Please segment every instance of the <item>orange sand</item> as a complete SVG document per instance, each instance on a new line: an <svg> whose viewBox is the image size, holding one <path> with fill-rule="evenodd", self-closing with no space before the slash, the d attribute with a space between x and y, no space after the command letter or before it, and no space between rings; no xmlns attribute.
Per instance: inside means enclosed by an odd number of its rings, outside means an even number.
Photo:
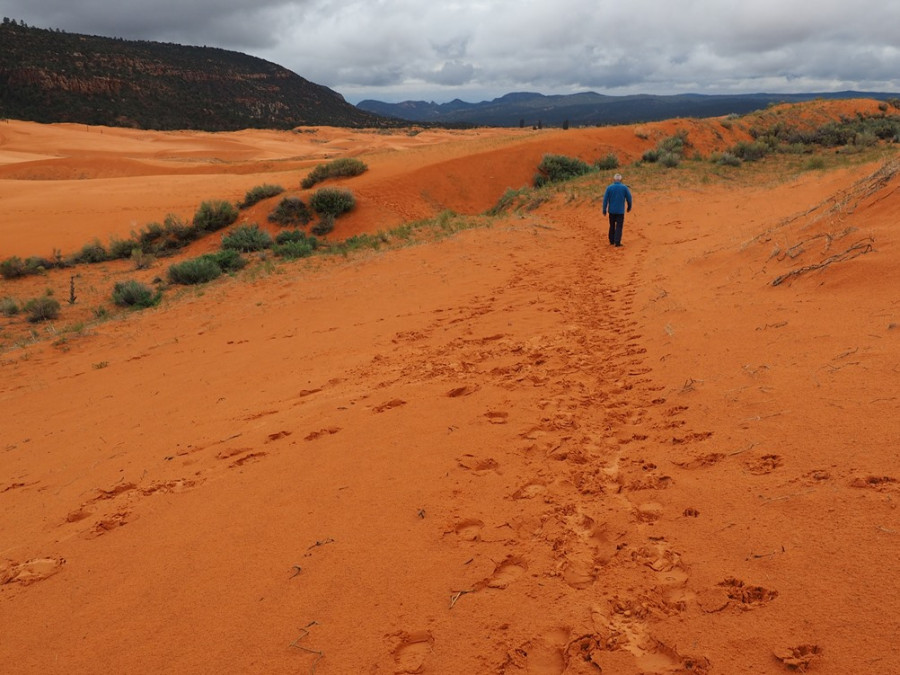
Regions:
<svg viewBox="0 0 900 675"><path fill-rule="evenodd" d="M581 180L538 208L439 241L394 250L251 269L196 290L170 289L161 307L94 323L90 309L106 303L116 279L163 276L168 260L139 273L122 261L0 283L0 295L26 299L51 288L62 302L76 273L80 300L50 326L1 317L0 398L0 664L14 673L784 673L900 673L898 636L900 316L900 185L895 154L881 160L779 178L747 167L708 181L682 181L680 169L637 184L622 249L609 248L597 200L609 176ZM360 207L340 223L336 236L384 229L446 209L476 215L493 205L506 188L526 185L545 151L596 159L613 150L626 163L680 127L703 154L747 136L714 122L682 121L656 125L563 131L483 130L387 135L338 129L220 134L164 133L9 122L0 125L0 258L70 252L96 236L105 241L173 212L188 218L201 200L238 199L255 184L278 183L295 192L307 170L327 157L360 156L371 169L347 183ZM779 277L856 246L865 253L771 285ZM241 215L261 224L271 202ZM216 247L216 236L185 255Z"/></svg>

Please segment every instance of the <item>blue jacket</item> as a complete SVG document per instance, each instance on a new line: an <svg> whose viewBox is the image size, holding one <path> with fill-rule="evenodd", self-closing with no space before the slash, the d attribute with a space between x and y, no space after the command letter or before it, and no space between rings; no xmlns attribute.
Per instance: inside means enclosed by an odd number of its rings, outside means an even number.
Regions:
<svg viewBox="0 0 900 675"><path fill-rule="evenodd" d="M626 202L627 204L627 210L630 211L632 207L632 196L628 187L624 183L617 182L609 185L606 189L604 194L602 210L604 216L607 212L615 214L624 214L626 211Z"/></svg>

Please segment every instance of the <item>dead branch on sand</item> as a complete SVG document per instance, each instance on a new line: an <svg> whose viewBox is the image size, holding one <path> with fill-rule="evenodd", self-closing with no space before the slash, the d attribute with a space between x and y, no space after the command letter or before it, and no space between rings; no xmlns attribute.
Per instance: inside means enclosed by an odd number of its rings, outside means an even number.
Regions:
<svg viewBox="0 0 900 675"><path fill-rule="evenodd" d="M857 242L843 252L830 256L820 262L797 268L779 276L771 282L771 286L777 286L792 278L797 277L809 272L825 268L835 263L847 261L870 252L874 250L874 240L871 236Z"/></svg>
<svg viewBox="0 0 900 675"><path fill-rule="evenodd" d="M310 670L310 675L314 675L318 664L325 656L323 651L311 649L298 644L301 640L308 636L310 632L309 628L315 625L319 625L317 621L311 621L307 626L301 629L301 633L290 645L291 648L295 648L302 651L316 655L316 658L312 664Z"/></svg>

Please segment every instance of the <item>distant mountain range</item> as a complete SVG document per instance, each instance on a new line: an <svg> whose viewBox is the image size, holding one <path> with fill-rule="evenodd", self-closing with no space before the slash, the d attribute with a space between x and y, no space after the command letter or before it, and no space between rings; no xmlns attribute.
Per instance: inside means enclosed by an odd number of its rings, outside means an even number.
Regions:
<svg viewBox="0 0 900 675"><path fill-rule="evenodd" d="M592 126L655 121L680 117L711 117L732 114L743 114L764 108L770 104L807 101L819 98L830 99L869 98L880 100L899 98L899 94L845 91L836 93L701 95L697 94L609 96L590 92L567 95L545 95L527 92L511 93L491 101L468 103L457 99L445 104L421 101L407 101L393 104L372 100L361 101L356 107L371 113L426 124L516 127L521 126Z"/></svg>
<svg viewBox="0 0 900 675"><path fill-rule="evenodd" d="M66 122L163 130L190 129L213 131L259 128L286 129L304 125L325 125L351 127L399 126L398 120L386 120L352 105L332 89L313 83L280 66L255 57L221 49L83 35L30 27L6 18L0 26L0 117L47 123Z"/></svg>

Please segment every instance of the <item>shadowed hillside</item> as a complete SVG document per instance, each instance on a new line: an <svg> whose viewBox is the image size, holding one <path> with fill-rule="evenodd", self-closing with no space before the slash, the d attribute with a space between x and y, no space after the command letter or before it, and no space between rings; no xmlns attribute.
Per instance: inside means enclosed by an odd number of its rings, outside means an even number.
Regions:
<svg viewBox="0 0 900 675"><path fill-rule="evenodd" d="M41 122L75 122L94 125L125 126L149 129L197 129L213 131L258 128L286 129L302 125L323 125L359 127L389 125L388 120L350 105L335 91L313 83L273 63L236 52L219 49L81 35L25 26L9 21L0 26L0 117Z"/></svg>

